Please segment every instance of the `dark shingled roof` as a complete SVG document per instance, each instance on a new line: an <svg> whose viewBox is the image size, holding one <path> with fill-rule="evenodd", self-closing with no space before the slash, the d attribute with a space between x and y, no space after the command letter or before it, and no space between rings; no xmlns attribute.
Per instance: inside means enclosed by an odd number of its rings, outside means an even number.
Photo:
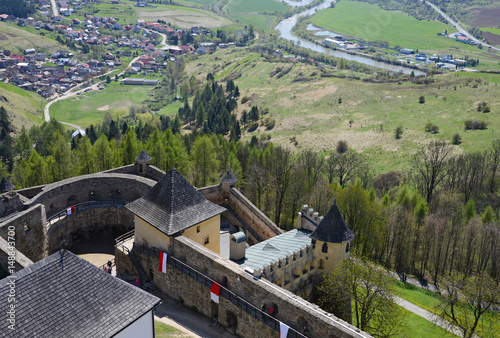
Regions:
<svg viewBox="0 0 500 338"><path fill-rule="evenodd" d="M220 179L222 183L226 183L233 184L237 182L237 178L232 174L230 170L227 170L226 172Z"/></svg>
<svg viewBox="0 0 500 338"><path fill-rule="evenodd" d="M88 262L67 251L59 251L0 281L0 294L5 295L0 298L0 337L111 337L160 304L160 299L105 272ZM8 283L15 279L15 330L8 329L8 312L12 303L8 303L8 297L11 287Z"/></svg>
<svg viewBox="0 0 500 338"><path fill-rule="evenodd" d="M15 189L15 186L5 177L3 177L0 183L0 192L4 192L9 191Z"/></svg>
<svg viewBox="0 0 500 338"><path fill-rule="evenodd" d="M143 149L140 153L136 158L135 161L138 162L148 162L153 158Z"/></svg>
<svg viewBox="0 0 500 338"><path fill-rule="evenodd" d="M334 243L342 243L349 242L353 240L355 236L351 229L347 226L336 204L333 204L331 208L317 227L310 236L310 238L325 242Z"/></svg>
<svg viewBox="0 0 500 338"><path fill-rule="evenodd" d="M222 213L227 210L226 209L211 202L204 198L182 175L172 168L157 184L150 189L146 195L126 205L126 208L136 215L162 232L170 236Z"/></svg>

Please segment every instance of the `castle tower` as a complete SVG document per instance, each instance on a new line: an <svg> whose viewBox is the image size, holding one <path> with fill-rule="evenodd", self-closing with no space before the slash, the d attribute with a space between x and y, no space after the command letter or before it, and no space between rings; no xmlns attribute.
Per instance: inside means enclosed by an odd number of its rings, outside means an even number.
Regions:
<svg viewBox="0 0 500 338"><path fill-rule="evenodd" d="M0 193L2 193L10 191L15 189L14 183L13 185L6 177L3 177L0 183Z"/></svg>
<svg viewBox="0 0 500 338"><path fill-rule="evenodd" d="M313 242L315 264L319 271L329 272L335 266L339 264L345 259L349 258L350 250L350 243L354 238L355 236L351 229L347 226L335 202L331 208L310 236Z"/></svg>
<svg viewBox="0 0 500 338"><path fill-rule="evenodd" d="M149 161L153 158L143 149L140 153L135 159L136 163L137 170L137 174L144 177L147 171L147 166L149 165Z"/></svg>
<svg viewBox="0 0 500 338"><path fill-rule="evenodd" d="M220 179L221 183L220 185L222 189L224 199L225 198L229 198L229 193L231 189L237 181L237 178L233 175L229 169L225 172L225 173Z"/></svg>

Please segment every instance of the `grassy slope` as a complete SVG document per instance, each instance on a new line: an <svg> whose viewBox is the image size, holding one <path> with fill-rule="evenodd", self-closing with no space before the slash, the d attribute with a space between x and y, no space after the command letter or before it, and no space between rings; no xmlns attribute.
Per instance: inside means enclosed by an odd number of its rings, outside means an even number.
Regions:
<svg viewBox="0 0 500 338"><path fill-rule="evenodd" d="M175 328L158 321L154 320L155 330L155 337L160 338L175 337L183 334L183 332Z"/></svg>
<svg viewBox="0 0 500 338"><path fill-rule="evenodd" d="M385 11L376 6L371 4L351 1L340 1L334 9L328 9L321 11L314 16L311 20L315 25L338 33L361 38L369 41L382 40L388 41L391 46L399 45L405 48L428 50L445 49L453 46L457 46L459 42L436 35L446 30L451 31L448 26L440 22L420 21L401 12ZM460 48L470 49L474 48L463 44Z"/></svg>
<svg viewBox="0 0 500 338"><path fill-rule="evenodd" d="M44 31L36 31L33 27L21 28L9 23L0 22L0 48L9 50L13 53L21 54L24 49L34 48L37 49L41 48L45 49L50 53L60 50L68 50L59 44L47 34L45 36L41 36L39 32L44 33Z"/></svg>
<svg viewBox="0 0 500 338"><path fill-rule="evenodd" d="M33 125L42 123L42 119L41 106L45 107L46 101L36 93L24 90L12 85L0 82L0 106L4 106L12 120L15 130L19 131L23 125L28 129Z"/></svg>
<svg viewBox="0 0 500 338"><path fill-rule="evenodd" d="M334 78L321 78L317 75L312 77L310 82L291 82L300 73L307 77L318 69L312 66L297 63L287 75L279 79L268 75L277 67L291 65L264 62L259 54L249 59L248 53L242 50L220 50L214 54L201 57L187 66L188 71L203 79L209 71L222 78L231 72L241 72L242 76L234 81L240 88L241 96L253 96L253 100L239 107L239 112L250 109L252 102L262 108L269 108L271 117L276 119L276 127L269 132L260 127L255 133L244 133L244 138L250 138L253 134L271 133L273 141L293 147L289 137L296 135L300 148L313 148L320 151L331 151L339 140L346 140L351 147L373 158L377 172L407 168L408 155L412 154L421 146L436 138L448 140L459 131L464 142L456 149L477 150L487 148L498 135L496 131L500 129L500 89L496 83L481 84L476 89L465 85L467 73L457 77L453 74L436 77L437 83L427 86L408 83L399 84L373 84ZM488 121L490 125L487 130L462 132L465 119L479 119ZM490 114L477 113L475 109L480 101L487 101L493 110ZM424 132L424 126L428 121L440 126L440 133L435 135ZM393 131L400 124L405 130L401 140L394 140ZM500 75L486 74L490 81L499 81ZM426 103L418 104L419 95L425 95ZM342 104L338 104L338 98L342 98ZM354 121L349 128L349 120Z"/></svg>
<svg viewBox="0 0 500 338"><path fill-rule="evenodd" d="M500 35L500 28L481 28L481 31L489 32L490 33Z"/></svg>

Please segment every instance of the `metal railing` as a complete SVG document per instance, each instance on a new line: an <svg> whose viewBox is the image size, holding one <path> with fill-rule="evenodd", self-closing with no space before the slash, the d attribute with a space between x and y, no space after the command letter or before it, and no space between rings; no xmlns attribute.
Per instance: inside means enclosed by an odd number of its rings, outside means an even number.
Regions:
<svg viewBox="0 0 500 338"><path fill-rule="evenodd" d="M49 222L49 227L51 222L57 218L59 220L64 217L69 216L72 214L83 211L89 209L96 208L109 207L122 208L129 202L122 200L97 200L93 201L89 201L69 206L66 208L52 215L47 218L47 222ZM67 209L73 209L70 213Z"/></svg>
<svg viewBox="0 0 500 338"><path fill-rule="evenodd" d="M280 321L237 295L222 285L219 297L223 297L227 299L232 303L252 316L278 332L280 331ZM167 256L167 264L187 275L203 285L210 288L215 281L202 273L182 262L174 257L169 253ZM133 248L134 251L159 258L160 254L160 250L156 248L146 248L148 247L138 245L134 243ZM288 333L288 337L292 338L301 337L307 337L290 327Z"/></svg>

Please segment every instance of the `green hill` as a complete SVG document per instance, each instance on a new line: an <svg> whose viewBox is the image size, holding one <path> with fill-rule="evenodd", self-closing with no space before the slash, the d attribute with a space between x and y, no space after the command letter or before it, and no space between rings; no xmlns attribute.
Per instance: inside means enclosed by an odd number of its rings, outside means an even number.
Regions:
<svg viewBox="0 0 500 338"><path fill-rule="evenodd" d="M40 124L42 121L42 112L46 102L42 97L35 93L21 89L13 85L7 84L0 82L0 106L3 106L7 111L14 127L16 132L20 130L23 125L28 129L35 124Z"/></svg>

